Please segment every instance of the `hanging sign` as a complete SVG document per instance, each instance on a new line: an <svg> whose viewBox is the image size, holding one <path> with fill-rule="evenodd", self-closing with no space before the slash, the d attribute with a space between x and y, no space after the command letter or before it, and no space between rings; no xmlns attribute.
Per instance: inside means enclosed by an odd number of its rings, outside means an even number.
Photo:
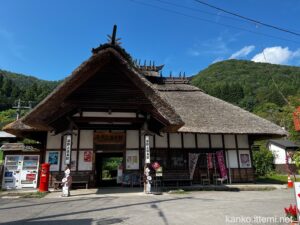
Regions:
<svg viewBox="0 0 300 225"><path fill-rule="evenodd" d="M66 144L65 159L65 164L67 165L71 164L71 155L72 139L72 135L67 135L66 138Z"/></svg>
<svg viewBox="0 0 300 225"><path fill-rule="evenodd" d="M217 159L220 171L221 177L221 178L226 179L227 179L227 171L224 161L223 151L221 150L222 151L217 151L216 154Z"/></svg>
<svg viewBox="0 0 300 225"><path fill-rule="evenodd" d="M117 144L121 145L125 144L126 140L126 134L123 132L95 132L94 135L94 144L99 145L112 145Z"/></svg>
<svg viewBox="0 0 300 225"><path fill-rule="evenodd" d="M189 153L189 168L190 178L193 179L194 173L197 163L199 157L199 153Z"/></svg>
<svg viewBox="0 0 300 225"><path fill-rule="evenodd" d="M145 135L145 163L150 163L150 137L147 135Z"/></svg>

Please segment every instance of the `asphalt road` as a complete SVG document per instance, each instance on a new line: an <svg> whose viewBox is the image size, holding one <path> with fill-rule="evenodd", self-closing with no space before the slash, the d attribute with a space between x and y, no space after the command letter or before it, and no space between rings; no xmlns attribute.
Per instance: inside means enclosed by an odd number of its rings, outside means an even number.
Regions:
<svg viewBox="0 0 300 225"><path fill-rule="evenodd" d="M85 195L67 198L18 199L0 199L0 224L21 225L35 225L39 224L48 225L108 225L112 224L151 225L191 225L243 224L288 224L283 222L284 212L283 208L295 202L293 195L293 190L276 190L272 191L253 191L231 192L216 192L212 191L202 192L193 192L186 194L142 195L143 194L118 196L94 195L91 196Z"/></svg>

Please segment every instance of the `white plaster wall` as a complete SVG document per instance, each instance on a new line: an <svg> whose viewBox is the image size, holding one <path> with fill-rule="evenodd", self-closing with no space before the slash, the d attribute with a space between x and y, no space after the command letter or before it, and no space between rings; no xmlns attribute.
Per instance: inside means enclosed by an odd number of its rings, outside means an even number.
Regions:
<svg viewBox="0 0 300 225"><path fill-rule="evenodd" d="M72 149L77 149L77 144L78 134L77 130L75 130L71 131L75 134L72 135ZM63 143L63 149L67 148L66 147L66 136L64 136Z"/></svg>
<svg viewBox="0 0 300 225"><path fill-rule="evenodd" d="M196 148L195 137L195 135L190 133L183 133L183 136L184 148Z"/></svg>
<svg viewBox="0 0 300 225"><path fill-rule="evenodd" d="M61 136L62 135L58 134L54 136L52 136L50 132L48 132L47 137L47 143L46 148L49 149L60 149L61 147Z"/></svg>
<svg viewBox="0 0 300 225"><path fill-rule="evenodd" d="M197 134L197 143L199 148L209 148L209 139L208 134Z"/></svg>
<svg viewBox="0 0 300 225"><path fill-rule="evenodd" d="M142 136L140 137L141 139L141 147L144 148L144 138L146 137ZM153 148L153 136L150 136L150 148Z"/></svg>
<svg viewBox="0 0 300 225"><path fill-rule="evenodd" d="M113 112L110 114L107 112L83 112L82 115L84 117L127 117L134 118L136 117L136 113L122 112Z"/></svg>
<svg viewBox="0 0 300 225"><path fill-rule="evenodd" d="M181 138L181 134L179 133L171 133L169 134L170 140L170 148L182 148Z"/></svg>
<svg viewBox="0 0 300 225"><path fill-rule="evenodd" d="M286 154L285 150L275 145L270 143L268 147L269 147L269 150L273 153L274 157L274 164L285 164L286 162Z"/></svg>
<svg viewBox="0 0 300 225"><path fill-rule="evenodd" d="M127 130L126 135L126 147L127 149L132 148L139 148L139 131L137 130Z"/></svg>
<svg viewBox="0 0 300 225"><path fill-rule="evenodd" d="M155 135L155 142L156 148L167 148L168 146L167 138L167 134L165 133L163 133L163 136L161 136Z"/></svg>
<svg viewBox="0 0 300 225"><path fill-rule="evenodd" d="M249 148L248 137L248 135L237 135L238 147L239 148Z"/></svg>
<svg viewBox="0 0 300 225"><path fill-rule="evenodd" d="M80 133L80 149L93 149L93 139L94 131L90 130L81 130Z"/></svg>
<svg viewBox="0 0 300 225"><path fill-rule="evenodd" d="M227 165L227 167L234 168L238 168L237 153L237 151L235 150L228 150L229 165Z"/></svg>
<svg viewBox="0 0 300 225"><path fill-rule="evenodd" d="M224 135L225 148L235 148L236 146L235 140L235 136L233 135Z"/></svg>
<svg viewBox="0 0 300 225"><path fill-rule="evenodd" d="M221 148L223 147L222 140L222 135L211 135L211 147L214 148Z"/></svg>
<svg viewBox="0 0 300 225"><path fill-rule="evenodd" d="M78 169L79 171L82 170L80 171L85 170L92 170L92 167L93 157L91 162L85 162L84 159L84 152L86 151L79 151L79 160ZM94 158L93 154L92 155ZM90 151L92 151L91 149Z"/></svg>

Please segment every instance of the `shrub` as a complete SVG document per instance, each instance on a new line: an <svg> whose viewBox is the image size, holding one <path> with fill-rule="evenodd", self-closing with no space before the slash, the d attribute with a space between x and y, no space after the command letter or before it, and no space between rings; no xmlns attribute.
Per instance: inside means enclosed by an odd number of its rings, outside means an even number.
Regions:
<svg viewBox="0 0 300 225"><path fill-rule="evenodd" d="M272 172L274 168L273 164L274 158L274 157L271 151L268 150L265 146L266 145L261 144L260 147L259 151L253 151L253 164L255 168L256 172L255 171L256 175L260 176L264 176Z"/></svg>

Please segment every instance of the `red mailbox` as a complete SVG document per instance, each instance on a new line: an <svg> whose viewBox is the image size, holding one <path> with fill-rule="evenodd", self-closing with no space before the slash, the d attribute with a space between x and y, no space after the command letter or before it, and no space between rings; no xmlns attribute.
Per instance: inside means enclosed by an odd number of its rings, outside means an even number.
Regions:
<svg viewBox="0 0 300 225"><path fill-rule="evenodd" d="M45 163L41 165L40 182L39 187L39 191L42 192L46 192L48 191L49 179L50 165L49 163Z"/></svg>

